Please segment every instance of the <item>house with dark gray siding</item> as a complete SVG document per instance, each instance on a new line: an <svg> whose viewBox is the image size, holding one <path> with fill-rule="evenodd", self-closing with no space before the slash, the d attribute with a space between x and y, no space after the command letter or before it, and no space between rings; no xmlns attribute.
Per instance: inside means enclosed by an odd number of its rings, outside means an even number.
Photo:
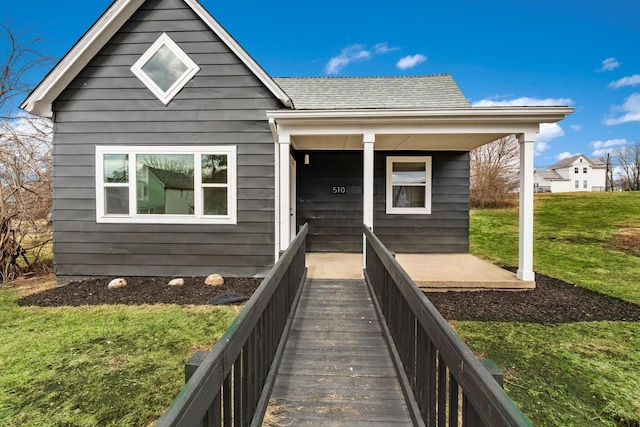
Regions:
<svg viewBox="0 0 640 427"><path fill-rule="evenodd" d="M372 228L390 250L400 253L464 253L469 251L469 150L507 135L517 134L521 145L520 234L519 279L533 280L533 147L540 123L558 122L573 110L565 107L472 108L450 74L404 77L347 77L271 78L196 0L116 0L20 106L27 112L54 119L54 264L59 281L88 276L203 276L212 272L238 276L264 276L304 222L309 224L308 250L320 252L362 252L362 224Z"/></svg>

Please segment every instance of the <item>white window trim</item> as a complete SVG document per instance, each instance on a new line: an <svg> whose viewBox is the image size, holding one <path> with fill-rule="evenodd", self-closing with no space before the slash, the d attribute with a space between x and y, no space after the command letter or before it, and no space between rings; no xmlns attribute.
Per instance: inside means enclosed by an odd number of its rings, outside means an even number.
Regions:
<svg viewBox="0 0 640 427"><path fill-rule="evenodd" d="M237 224L237 146L96 146L95 156L96 166L96 222L101 223L134 223L157 224ZM194 215L167 215L137 214L136 209L136 200L137 196L136 187L136 154L194 154L194 176L201 176L201 154L214 154L227 155L227 215L203 215L203 188L218 185L204 184L200 182L194 182ZM105 210L105 190L104 175L104 154L125 154L129 156L129 183L116 185L129 188L129 215L106 215Z"/></svg>
<svg viewBox="0 0 640 427"><path fill-rule="evenodd" d="M163 104L167 105L200 69L198 65L164 32L141 57L136 62L130 69ZM165 93L141 68L145 65L162 46L166 46L183 62L187 69Z"/></svg>
<svg viewBox="0 0 640 427"><path fill-rule="evenodd" d="M432 184L432 156L388 156L386 162L386 214L431 214ZM424 162L426 175L425 186L425 208L405 208L393 207L393 199L392 180L393 164L399 162Z"/></svg>

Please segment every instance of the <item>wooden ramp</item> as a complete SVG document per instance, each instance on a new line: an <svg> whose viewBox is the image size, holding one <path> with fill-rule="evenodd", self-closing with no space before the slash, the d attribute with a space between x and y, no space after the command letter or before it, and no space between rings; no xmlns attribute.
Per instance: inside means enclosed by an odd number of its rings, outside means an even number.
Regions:
<svg viewBox="0 0 640 427"><path fill-rule="evenodd" d="M288 426L413 426L408 409L366 283L361 280L309 279L305 285L275 382L272 399L284 405L282 413L286 417L280 424Z"/></svg>

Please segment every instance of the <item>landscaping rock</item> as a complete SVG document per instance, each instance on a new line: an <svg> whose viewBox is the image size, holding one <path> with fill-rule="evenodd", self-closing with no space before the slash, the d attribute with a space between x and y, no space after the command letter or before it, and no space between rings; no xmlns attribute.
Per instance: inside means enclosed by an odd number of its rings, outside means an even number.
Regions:
<svg viewBox="0 0 640 427"><path fill-rule="evenodd" d="M220 286L224 284L224 279L221 275L217 274L213 274L211 275L210 275L206 278L204 283L207 285L212 286Z"/></svg>
<svg viewBox="0 0 640 427"><path fill-rule="evenodd" d="M108 285L108 289L112 289L121 288L127 286L127 281L123 278L115 278L117 279L113 279Z"/></svg>
<svg viewBox="0 0 640 427"><path fill-rule="evenodd" d="M167 284L170 286L183 286L184 284L184 279L180 278L177 278L172 280Z"/></svg>

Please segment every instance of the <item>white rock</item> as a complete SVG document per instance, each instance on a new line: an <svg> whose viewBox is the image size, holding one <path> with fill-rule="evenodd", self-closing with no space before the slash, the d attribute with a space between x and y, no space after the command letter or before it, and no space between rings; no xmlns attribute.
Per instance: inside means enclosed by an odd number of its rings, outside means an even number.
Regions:
<svg viewBox="0 0 640 427"><path fill-rule="evenodd" d="M127 286L127 281L123 278L115 278L117 279L113 279L108 285L108 289L112 289L119 288Z"/></svg>
<svg viewBox="0 0 640 427"><path fill-rule="evenodd" d="M180 278L177 278L172 280L167 284L170 286L183 286L184 284L184 279Z"/></svg>
<svg viewBox="0 0 640 427"><path fill-rule="evenodd" d="M213 274L208 276L205 280L205 284L207 285L214 286L220 286L224 284L224 279L221 275L217 274Z"/></svg>

